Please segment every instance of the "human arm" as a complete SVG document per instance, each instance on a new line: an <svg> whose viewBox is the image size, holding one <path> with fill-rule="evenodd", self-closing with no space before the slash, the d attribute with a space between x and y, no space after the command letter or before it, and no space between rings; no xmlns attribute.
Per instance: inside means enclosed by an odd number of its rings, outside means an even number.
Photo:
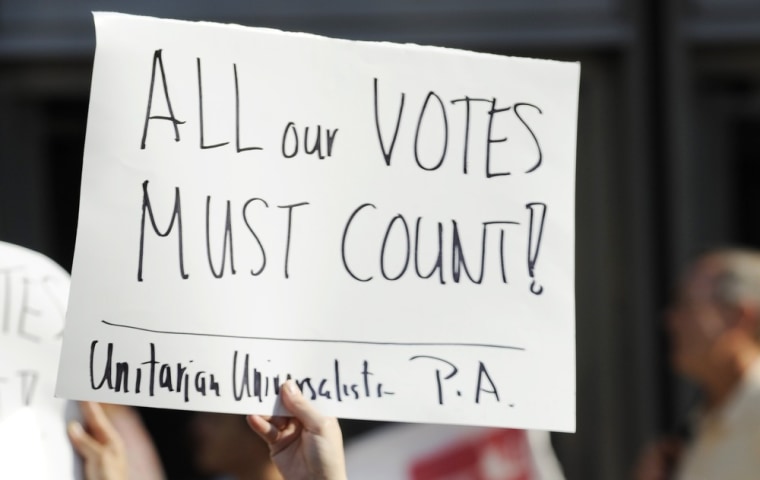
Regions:
<svg viewBox="0 0 760 480"><path fill-rule="evenodd" d="M293 417L266 417L255 415L246 417L250 427L264 439L269 446L271 458L283 476L285 480L347 480L342 435L337 418L322 416L301 393L292 380L288 380L281 389L280 394L283 406Z"/></svg>

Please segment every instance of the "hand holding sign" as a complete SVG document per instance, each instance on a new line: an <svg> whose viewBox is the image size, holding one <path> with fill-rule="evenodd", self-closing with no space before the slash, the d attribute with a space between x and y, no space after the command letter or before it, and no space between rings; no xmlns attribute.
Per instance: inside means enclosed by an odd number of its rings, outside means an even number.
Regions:
<svg viewBox="0 0 760 480"><path fill-rule="evenodd" d="M248 422L252 429L260 435L270 447L271 457L286 480L307 480L315 478L329 480L347 480L341 430L336 418L324 417L306 400L293 381L287 381L281 390L282 403L291 417L273 417L267 418L256 415L248 416Z"/></svg>
<svg viewBox="0 0 760 480"><path fill-rule="evenodd" d="M70 423L68 429L69 436L77 452L83 457L85 475L88 480L127 480L127 453L121 437L108 419L101 405L93 402L81 402L81 408L85 421L90 431L86 431L80 423L76 422Z"/></svg>

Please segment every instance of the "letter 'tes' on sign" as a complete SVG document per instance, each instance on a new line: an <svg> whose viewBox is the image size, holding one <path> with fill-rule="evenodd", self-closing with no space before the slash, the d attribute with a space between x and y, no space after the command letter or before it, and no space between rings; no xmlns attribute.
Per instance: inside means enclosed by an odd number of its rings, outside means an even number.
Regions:
<svg viewBox="0 0 760 480"><path fill-rule="evenodd" d="M66 423L80 416L76 404L54 396L54 388L69 290L69 275L65 270L44 255L13 244L0 242L0 453L0 478L52 478L77 479L80 465L66 434Z"/></svg>

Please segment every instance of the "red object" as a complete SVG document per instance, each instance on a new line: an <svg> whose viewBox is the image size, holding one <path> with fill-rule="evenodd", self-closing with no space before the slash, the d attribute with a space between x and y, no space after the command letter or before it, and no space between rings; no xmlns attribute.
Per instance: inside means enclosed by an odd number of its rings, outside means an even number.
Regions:
<svg viewBox="0 0 760 480"><path fill-rule="evenodd" d="M532 480L536 478L533 472L531 453L526 434L523 430L502 429L489 431L481 436L467 438L413 461L409 468L410 480Z"/></svg>

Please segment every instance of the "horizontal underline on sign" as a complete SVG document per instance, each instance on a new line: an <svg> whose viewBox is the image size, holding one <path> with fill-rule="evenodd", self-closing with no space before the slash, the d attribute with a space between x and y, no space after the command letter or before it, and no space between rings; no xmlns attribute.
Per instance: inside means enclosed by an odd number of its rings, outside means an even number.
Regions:
<svg viewBox="0 0 760 480"><path fill-rule="evenodd" d="M100 322L109 326L159 334L223 338L268 341L291 342L316 343L351 344L364 345L389 346L409 346L432 347L475 347L500 349L521 351L525 351L525 348L516 346L493 344L469 343L439 342L391 342L352 340L308 339L249 336L218 334L213 334L194 332L168 331L152 329L131 325L114 323L104 320Z"/></svg>

